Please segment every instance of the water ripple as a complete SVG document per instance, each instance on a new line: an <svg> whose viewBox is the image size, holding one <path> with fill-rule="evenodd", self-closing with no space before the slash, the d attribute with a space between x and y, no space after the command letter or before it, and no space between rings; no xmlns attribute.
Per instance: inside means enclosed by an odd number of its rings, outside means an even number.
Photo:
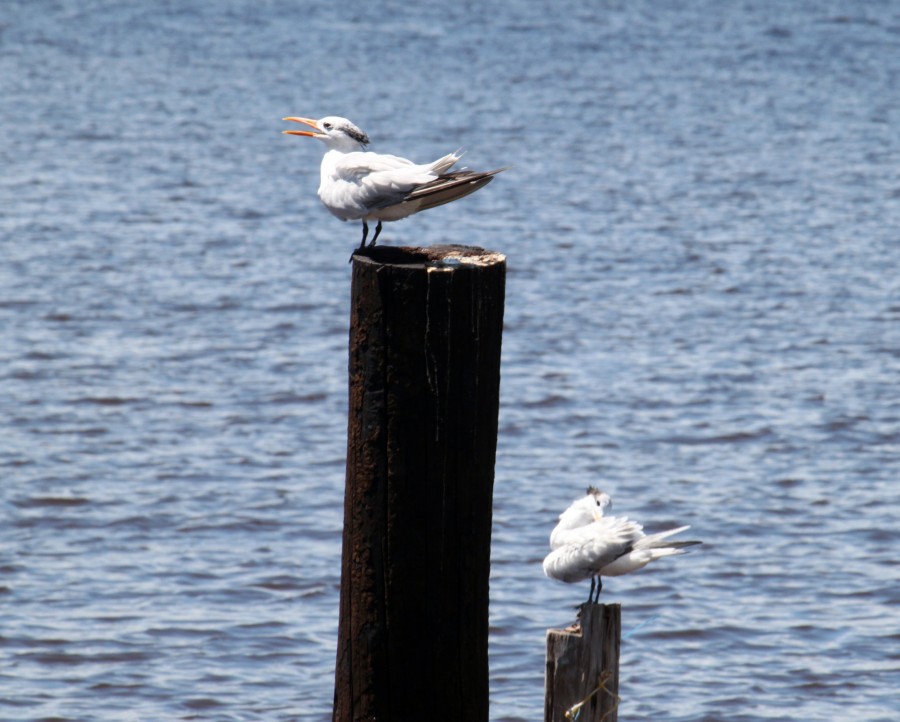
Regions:
<svg viewBox="0 0 900 722"><path fill-rule="evenodd" d="M897 455L900 450L898 252L897 20L883 3L863 3L840 15L813 3L559 3L549 15L540 3L403 5L373 2L348 13L342 4L179 3L174 5L7 1L0 27L0 109L6 119L0 180L0 512L0 718L14 720L330 720L338 612L345 443L349 253L359 230L328 217L315 200L320 150L280 136L278 119L291 112L349 114L371 133L376 148L424 159L465 144L472 167L513 166L483 194L384 229L385 244L461 242L501 249L509 258L492 561L490 637L492 719L522 722L541 718L545 629L566 625L585 590L551 583L540 574L547 533L560 509L589 482L609 490L619 511L655 529L688 522L703 550L603 585L608 600L623 602L622 717L637 721L894 720L898 679Z"/></svg>

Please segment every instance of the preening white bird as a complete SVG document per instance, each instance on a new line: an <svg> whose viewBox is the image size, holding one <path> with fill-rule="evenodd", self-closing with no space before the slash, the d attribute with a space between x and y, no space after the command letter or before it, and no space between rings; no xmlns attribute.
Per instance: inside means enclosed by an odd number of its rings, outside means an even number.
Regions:
<svg viewBox="0 0 900 722"><path fill-rule="evenodd" d="M559 517L559 522L552 531L550 537L550 549L556 549L565 544L572 535L573 531L590 524L603 516L606 509L611 509L612 503L609 495L592 486L588 486L585 496L573 502ZM577 538L578 532L573 535Z"/></svg>
<svg viewBox="0 0 900 722"><path fill-rule="evenodd" d="M587 495L576 501L560 515L560 520L550 536L551 553L543 560L543 571L549 577L569 584L591 578L591 585L588 602L599 600L603 576L617 576L633 572L660 558L684 553L686 547L702 543L698 541L673 541L668 538L690 528L685 526L649 535L644 533L642 525L625 517L603 516L604 510L612 504L609 496L589 486Z"/></svg>
<svg viewBox="0 0 900 722"><path fill-rule="evenodd" d="M316 120L302 117L287 117L283 120L304 124L314 130L284 130L285 134L311 137L322 141L328 147L321 164L318 196L327 209L340 220L362 220L363 232L360 249L365 248L369 221L377 221L375 233L369 246L374 246L381 231L383 222L400 220L418 212L457 200L483 187L504 169L481 172L467 170L449 171L461 159L459 154L451 153L430 163L418 164L401 157L364 151L369 142L369 136L346 118L330 116Z"/></svg>

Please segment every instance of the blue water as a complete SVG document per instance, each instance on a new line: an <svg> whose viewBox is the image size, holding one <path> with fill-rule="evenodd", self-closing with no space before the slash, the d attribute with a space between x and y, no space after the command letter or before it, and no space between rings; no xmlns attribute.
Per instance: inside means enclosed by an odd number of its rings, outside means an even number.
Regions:
<svg viewBox="0 0 900 722"><path fill-rule="evenodd" d="M491 715L498 722L542 720L544 630L567 624L587 590L546 581L539 568L555 516L591 482L610 492L617 510L655 530L684 522L706 544L697 552L606 583L603 595L624 605L620 719L644 721L900 720L900 485L900 6L891 2L584 2L412 3L137 2L4 0L0 14L0 720L330 720L339 589L350 253L360 231L327 215L315 197L321 148L312 140L280 135L283 115L347 115L371 135L374 149L427 161L463 145L471 168L513 167L471 198L386 227L385 244L469 243L507 253L509 266L491 578Z"/></svg>

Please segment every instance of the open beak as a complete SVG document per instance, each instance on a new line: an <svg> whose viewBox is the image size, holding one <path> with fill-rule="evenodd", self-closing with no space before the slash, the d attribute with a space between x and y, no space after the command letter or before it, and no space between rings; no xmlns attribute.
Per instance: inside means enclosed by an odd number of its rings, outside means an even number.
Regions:
<svg viewBox="0 0 900 722"><path fill-rule="evenodd" d="M300 117L286 117L282 120L300 123L314 128L317 132L302 130L286 130L282 132L285 134L312 137L325 137L325 133L318 132L319 128L316 120Z"/></svg>

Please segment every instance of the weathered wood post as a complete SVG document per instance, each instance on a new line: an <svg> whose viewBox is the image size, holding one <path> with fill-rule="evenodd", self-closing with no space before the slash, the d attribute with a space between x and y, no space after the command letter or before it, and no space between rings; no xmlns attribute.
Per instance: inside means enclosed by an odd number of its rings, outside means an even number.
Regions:
<svg viewBox="0 0 900 722"><path fill-rule="evenodd" d="M563 630L548 630L545 687L545 722L616 722L618 705L619 657L621 638L621 610L619 604L605 604L585 603L579 610L580 626Z"/></svg>
<svg viewBox="0 0 900 722"><path fill-rule="evenodd" d="M488 595L493 483L498 421L500 354L505 285L505 256L473 247L439 246L428 248L375 247L353 256L349 375L350 379L347 465L334 722L373 720L384 722L420 721L488 722Z"/></svg>

